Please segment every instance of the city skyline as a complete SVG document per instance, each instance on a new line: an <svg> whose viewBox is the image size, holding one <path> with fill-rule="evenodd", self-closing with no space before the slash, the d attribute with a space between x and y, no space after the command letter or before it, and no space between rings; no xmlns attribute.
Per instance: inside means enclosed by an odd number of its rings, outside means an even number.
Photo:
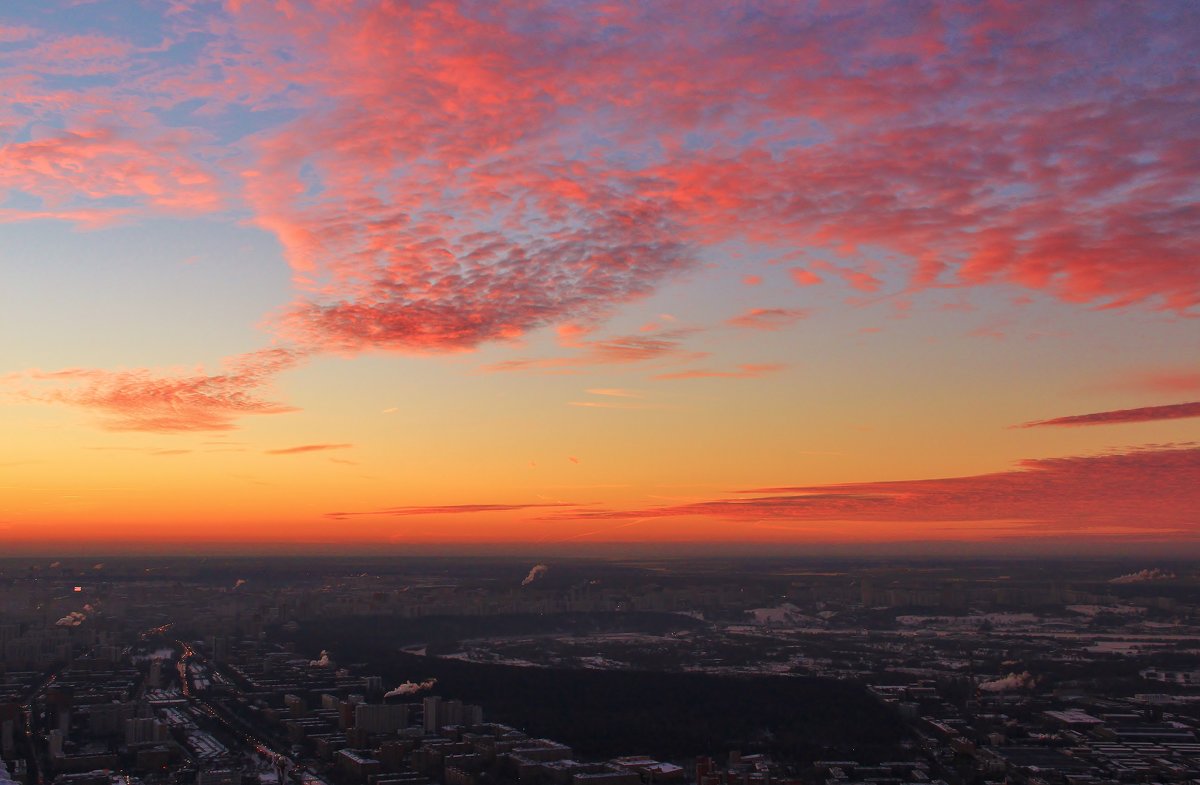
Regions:
<svg viewBox="0 0 1200 785"><path fill-rule="evenodd" d="M8 551L277 551L685 549L688 554L787 550L964 553L1200 554L1200 124L1200 9L1194 3L658 3L61 1L15 1L0 7L0 352L0 541Z"/></svg>

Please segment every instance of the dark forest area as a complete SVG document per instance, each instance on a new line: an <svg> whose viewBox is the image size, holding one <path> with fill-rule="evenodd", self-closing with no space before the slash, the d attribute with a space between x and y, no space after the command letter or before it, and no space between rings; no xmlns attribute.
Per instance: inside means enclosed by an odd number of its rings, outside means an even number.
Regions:
<svg viewBox="0 0 1200 785"><path fill-rule="evenodd" d="M562 616L439 617L418 619L362 618L310 621L288 636L304 652L329 648L340 662L366 663L367 671L382 676L388 684L437 678L436 694L482 705L488 720L510 724L534 736L545 736L570 745L581 755L598 757L637 754L680 759L738 749L744 753L763 752L799 763L833 756L867 761L894 758L903 735L902 723L859 684L811 677L553 669L466 662L402 652L399 647L424 642L442 649L463 633L528 634L536 630L661 629L665 623L689 623L689 618L664 614L571 614Z"/></svg>

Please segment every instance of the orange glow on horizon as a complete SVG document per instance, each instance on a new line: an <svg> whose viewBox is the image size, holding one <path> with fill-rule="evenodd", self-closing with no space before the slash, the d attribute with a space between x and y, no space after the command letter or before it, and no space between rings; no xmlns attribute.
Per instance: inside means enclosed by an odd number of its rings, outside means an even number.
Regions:
<svg viewBox="0 0 1200 785"><path fill-rule="evenodd" d="M0 316L6 341L0 386L0 550L86 548L542 547L580 550L609 545L788 548L933 543L990 548L1195 546L1200 532L1200 351L1193 317L1200 315L1200 134L1194 121L1200 88L1191 70L1200 3L951 5L844 3L833 16L793 3L648 5L378 2L194 3L101 12L53 0L0 7L0 249Z"/></svg>

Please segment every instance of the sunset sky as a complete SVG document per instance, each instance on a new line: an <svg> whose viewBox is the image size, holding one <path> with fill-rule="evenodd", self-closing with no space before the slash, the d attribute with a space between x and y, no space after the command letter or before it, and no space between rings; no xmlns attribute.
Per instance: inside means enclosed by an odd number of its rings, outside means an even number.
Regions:
<svg viewBox="0 0 1200 785"><path fill-rule="evenodd" d="M951 544L976 550L1200 553L1200 2L802 2L795 0L588 2L273 0L4 0L0 15L0 544L14 552L71 549L522 547L584 551L614 543L681 543L785 549Z"/></svg>

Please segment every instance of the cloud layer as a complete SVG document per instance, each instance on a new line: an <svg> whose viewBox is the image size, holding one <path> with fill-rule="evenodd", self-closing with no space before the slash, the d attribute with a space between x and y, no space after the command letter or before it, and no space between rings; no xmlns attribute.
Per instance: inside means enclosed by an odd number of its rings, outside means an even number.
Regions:
<svg viewBox="0 0 1200 785"><path fill-rule="evenodd" d="M771 331L778 330L791 325L809 315L808 310L798 309L772 308L755 308L731 318L726 322L732 326L751 329Z"/></svg>
<svg viewBox="0 0 1200 785"><path fill-rule="evenodd" d="M267 349L226 359L223 373L209 374L199 369L188 371L164 371L144 368L124 370L68 369L53 372L31 371L11 375L0 380L22 400L62 403L100 413L100 426L115 431L190 432L197 431L226 431L234 428L236 419L243 416L288 413L296 409L263 397L277 374L295 367L302 361L302 355L288 349Z"/></svg>
<svg viewBox="0 0 1200 785"><path fill-rule="evenodd" d="M284 245L302 296L274 320L279 331L312 348L338 352L459 350L565 320L595 319L692 265L704 244L731 238L782 249L827 248L844 261L792 269L798 284L834 277L869 293L900 273L910 286L1008 281L1083 303L1193 309L1199 302L1197 78L1188 58L1200 42L1200 13L1193 4L1097 2L1077 5L842 3L824 10L770 0L727 6L673 2L620 6L596 2L537 8L509 2L408 4L298 1L290 3L179 4L161 20L155 44L135 42L122 29L74 31L7 26L8 60L0 72L13 99L0 116L0 188L33 201L6 209L5 220L54 216L81 222L152 212L204 212L242 205ZM904 258L903 269L883 270L861 261L858 249L885 248ZM259 130L238 126L252 112Z"/></svg>
<svg viewBox="0 0 1200 785"><path fill-rule="evenodd" d="M1200 502L1200 447L1147 449L1106 455L1027 460L1011 471L973 476L832 485L764 488L741 492L738 496L680 505L629 510L578 510L556 515L556 519L615 520L691 517L743 522L886 522L911 531L914 523L943 522L976 522L982 532L988 522L1022 522L1017 531L1026 536L1059 534L1154 535L1166 531L1179 536L1198 537L1195 512Z"/></svg>
<svg viewBox="0 0 1200 785"><path fill-rule="evenodd" d="M1081 426L1119 424L1171 420L1195 417L1200 417L1200 401L1174 404L1134 408L1060 417L1051 419L1027 422L1017 427L1026 428L1053 426Z"/></svg>
<svg viewBox="0 0 1200 785"><path fill-rule="evenodd" d="M285 448L272 449L264 452L269 455L291 455L334 450L351 449L354 445L346 443L338 443L336 444L315 444L301 445Z"/></svg>
<svg viewBox="0 0 1200 785"><path fill-rule="evenodd" d="M735 242L795 263L799 249L824 256L787 269L799 287L841 285L860 292L1005 283L1096 307L1144 306L1191 314L1200 306L1200 126L1194 121L1200 86L1192 60L1200 45L1200 5L1174 2L802 4L765 0L730 5L669 1L643 4L474 2L396 3L296 0L286 3L175 3L141 35L122 28L72 30L69 19L46 16L0 27L6 100L0 108L0 221L59 219L87 228L153 216L211 214L250 222L277 236L293 274L297 296L265 322L300 353L457 352L557 325L595 326L623 305L698 267L710 247ZM168 431L229 429L237 416L287 411L260 395L269 374L238 369L216 375L80 369L28 376L46 389L28 396L97 409L111 428ZM515 360L496 369L539 369L655 359L678 351L678 334L581 340L573 360ZM804 317L800 308L754 309L729 320L734 326L771 331ZM753 377L778 366L747 365L731 370L693 368L658 378Z"/></svg>

